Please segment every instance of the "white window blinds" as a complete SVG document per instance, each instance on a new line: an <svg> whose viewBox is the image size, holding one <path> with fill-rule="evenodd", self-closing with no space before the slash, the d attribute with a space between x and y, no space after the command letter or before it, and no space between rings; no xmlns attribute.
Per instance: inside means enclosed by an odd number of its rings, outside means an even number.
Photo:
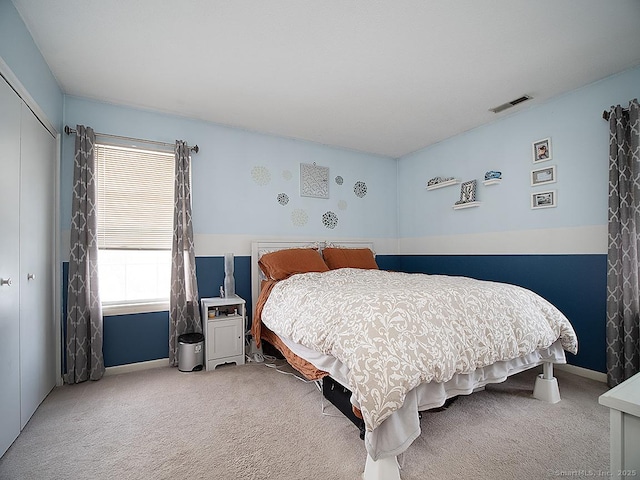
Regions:
<svg viewBox="0 0 640 480"><path fill-rule="evenodd" d="M144 150L96 143L98 214L98 249L122 249L161 250L171 249L172 243L174 188L174 167L175 157L174 153Z"/></svg>

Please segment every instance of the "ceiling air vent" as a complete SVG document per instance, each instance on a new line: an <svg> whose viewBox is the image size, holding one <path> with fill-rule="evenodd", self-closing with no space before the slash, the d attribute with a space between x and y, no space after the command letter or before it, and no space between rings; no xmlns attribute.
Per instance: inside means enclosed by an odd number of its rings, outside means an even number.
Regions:
<svg viewBox="0 0 640 480"><path fill-rule="evenodd" d="M532 97L528 95L523 95L523 96L493 108L488 109L494 113L498 113L514 106L518 104L526 101L531 99Z"/></svg>

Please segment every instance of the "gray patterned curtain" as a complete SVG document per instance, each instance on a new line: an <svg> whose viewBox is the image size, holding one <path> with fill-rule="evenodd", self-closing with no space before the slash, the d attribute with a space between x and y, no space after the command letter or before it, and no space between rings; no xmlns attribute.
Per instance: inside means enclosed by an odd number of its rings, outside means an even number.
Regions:
<svg viewBox="0 0 640 480"><path fill-rule="evenodd" d="M94 153L95 134L91 128L78 125L76 129L72 207L71 244L69 265L66 328L66 373L63 380L69 384L82 382L88 380L99 380L105 372L102 347L103 331L103 320L98 288L96 194L95 158Z"/></svg>
<svg viewBox="0 0 640 480"><path fill-rule="evenodd" d="M639 371L640 361L640 346L639 333L640 311L639 264L638 251L640 244L640 128L638 99L630 102L628 110L620 106L612 107L609 113L610 128L608 242L607 307L606 331L607 335L607 368L608 384L612 387L624 381Z"/></svg>
<svg viewBox="0 0 640 480"><path fill-rule="evenodd" d="M195 254L192 225L190 171L190 158L189 149L185 141L176 141L175 150L175 176L173 238L169 326L169 362L171 366L178 366L178 336L187 333L202 333L200 318L195 266Z"/></svg>

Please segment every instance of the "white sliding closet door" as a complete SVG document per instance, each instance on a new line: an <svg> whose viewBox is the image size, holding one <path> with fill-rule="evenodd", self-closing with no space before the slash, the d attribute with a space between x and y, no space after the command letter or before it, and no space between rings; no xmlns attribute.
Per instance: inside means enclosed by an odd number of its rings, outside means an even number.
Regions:
<svg viewBox="0 0 640 480"><path fill-rule="evenodd" d="M20 406L19 297L20 272L19 267L19 228L20 132L21 100L0 76L0 281L0 326L0 456L5 452L20 433ZM6 285L10 278L12 285Z"/></svg>
<svg viewBox="0 0 640 480"><path fill-rule="evenodd" d="M23 102L21 119L20 206L20 349L21 429L24 427L39 405L56 384L55 342L56 338L53 307L53 277L54 220L55 138L47 131L28 107Z"/></svg>
<svg viewBox="0 0 640 480"><path fill-rule="evenodd" d="M56 143L54 138L6 81L0 76L0 457L6 452L41 403L56 384L56 337L54 303L54 236L56 160Z"/></svg>

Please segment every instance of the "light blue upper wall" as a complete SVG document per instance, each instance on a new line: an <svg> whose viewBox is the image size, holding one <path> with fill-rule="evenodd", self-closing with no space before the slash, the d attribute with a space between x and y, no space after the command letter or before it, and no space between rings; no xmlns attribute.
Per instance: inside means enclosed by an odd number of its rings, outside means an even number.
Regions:
<svg viewBox="0 0 640 480"><path fill-rule="evenodd" d="M65 122L72 127L80 124L92 127L97 132L140 138L172 143L177 139L185 140L191 145L198 144L200 152L192 156L194 234L252 235L256 238L270 236L280 237L295 236L321 239L346 237L397 238L396 209L396 160L388 158L237 129L186 118L103 103L75 97L65 97ZM329 200L299 196L299 181L300 163L312 163L329 168ZM64 135L61 171L61 229L68 230L70 225L72 166L74 137ZM251 173L255 167L263 167L271 175L267 185L260 185ZM309 220L304 226L295 226L290 217L294 209L305 210ZM322 214L333 211L339 219L335 229L327 229L322 222ZM367 194L361 199L354 194L353 186L359 180L367 185ZM289 203L283 206L276 199L281 192L289 196ZM335 182L336 175L344 178L342 186Z"/></svg>
<svg viewBox="0 0 640 480"><path fill-rule="evenodd" d="M452 138L400 159L398 169L399 213L399 237L404 238L588 226L607 224L608 174L608 123L602 119L602 112L615 104L628 105L629 100L640 96L640 68L635 68L556 98L544 104L530 108ZM460 197L460 185L428 191L424 188L428 180L437 176L458 178L464 181L478 179L477 192L481 207L453 211L452 206ZM531 193L548 189L557 190L558 208L535 210L530 209ZM557 183L535 187L530 186L531 169L556 165ZM532 142L551 136L553 160L534 164L532 160ZM501 185L483 186L484 173L489 170L504 172Z"/></svg>
<svg viewBox="0 0 640 480"><path fill-rule="evenodd" d="M10 0L0 0L0 56L42 110L54 127L61 131L63 116L63 95L57 82L41 54L20 16Z"/></svg>

